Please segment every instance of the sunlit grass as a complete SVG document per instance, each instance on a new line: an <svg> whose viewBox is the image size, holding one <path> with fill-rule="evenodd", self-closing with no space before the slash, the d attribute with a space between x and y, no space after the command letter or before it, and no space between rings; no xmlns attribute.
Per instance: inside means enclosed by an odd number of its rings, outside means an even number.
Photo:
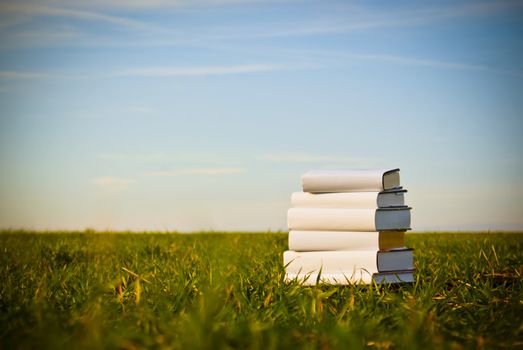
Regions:
<svg viewBox="0 0 523 350"><path fill-rule="evenodd" d="M407 234L407 244L415 249L415 263L418 269L416 284L396 286L337 286L307 287L283 283L282 253L287 247L287 235L276 233L246 234L124 234L4 232L0 237L0 326L1 348L228 348L376 348L440 348L523 347L523 271L522 234Z"/></svg>

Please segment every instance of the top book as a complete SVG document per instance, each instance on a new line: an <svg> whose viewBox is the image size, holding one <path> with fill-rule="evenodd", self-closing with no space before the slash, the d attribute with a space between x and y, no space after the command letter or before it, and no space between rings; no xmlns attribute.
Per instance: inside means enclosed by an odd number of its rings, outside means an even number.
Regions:
<svg viewBox="0 0 523 350"><path fill-rule="evenodd" d="M383 191L400 188L400 182L399 169L370 169L362 170L358 169L344 170L315 170L305 173L301 178L303 191L312 193L345 192L378 191Z"/></svg>

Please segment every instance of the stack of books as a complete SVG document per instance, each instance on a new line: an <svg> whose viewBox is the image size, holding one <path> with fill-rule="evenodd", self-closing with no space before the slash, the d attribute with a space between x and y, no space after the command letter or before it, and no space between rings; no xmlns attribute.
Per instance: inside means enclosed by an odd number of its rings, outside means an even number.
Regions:
<svg viewBox="0 0 523 350"><path fill-rule="evenodd" d="M376 283L414 282L413 250L405 247L405 231L410 229L411 218L410 213L411 208L406 205L404 195L407 191L400 186L399 169L378 169L376 170L352 170L310 171L302 176L303 192L293 193L291 197L291 207L288 211L289 250L284 252L283 260L286 272L286 281L297 280L305 285L313 285L319 283L339 284Z"/></svg>

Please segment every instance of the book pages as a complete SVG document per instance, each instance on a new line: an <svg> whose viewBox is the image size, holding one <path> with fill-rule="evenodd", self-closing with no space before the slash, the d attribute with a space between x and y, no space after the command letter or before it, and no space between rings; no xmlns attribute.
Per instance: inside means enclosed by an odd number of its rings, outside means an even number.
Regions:
<svg viewBox="0 0 523 350"><path fill-rule="evenodd" d="M330 208L290 208L288 211L288 226L290 230L310 230L333 231L359 231L372 232L376 231L375 217L376 209L352 209Z"/></svg>
<svg viewBox="0 0 523 350"><path fill-rule="evenodd" d="M383 177L385 173L398 169L374 169L372 170L324 170L310 171L301 176L303 192L319 193L324 192L352 192L375 191L379 192L384 190Z"/></svg>

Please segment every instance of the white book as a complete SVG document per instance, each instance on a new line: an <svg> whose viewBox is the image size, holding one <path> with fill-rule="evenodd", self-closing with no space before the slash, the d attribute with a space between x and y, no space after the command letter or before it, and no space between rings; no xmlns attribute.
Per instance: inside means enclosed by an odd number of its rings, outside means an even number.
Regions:
<svg viewBox="0 0 523 350"><path fill-rule="evenodd" d="M364 280L376 273L409 270L413 270L413 250L405 248L400 250L379 251L373 250L349 251L329 251L307 252L285 251L283 255L283 261L285 268L287 274L302 275L307 275L311 274L340 275L346 276L348 280L352 281L359 280Z"/></svg>
<svg viewBox="0 0 523 350"><path fill-rule="evenodd" d="M363 232L331 231L290 231L288 237L288 242L289 250L300 251L321 251L344 250L379 250L404 248L404 231Z"/></svg>
<svg viewBox="0 0 523 350"><path fill-rule="evenodd" d="M361 209L327 208L289 208L287 217L288 225L288 230L313 231L359 231L370 232L392 230L405 230L410 229L410 207L399 207L397 208Z"/></svg>
<svg viewBox="0 0 523 350"><path fill-rule="evenodd" d="M321 193L296 192L291 195L291 207L298 208L361 208L396 207L405 205L404 193L408 191L401 189L382 192L351 192Z"/></svg>
<svg viewBox="0 0 523 350"><path fill-rule="evenodd" d="M378 192L391 189L398 188L400 184L399 169L372 169L370 170L315 170L305 173L301 178L303 190L305 192L319 193L324 192L355 192L376 191Z"/></svg>
<svg viewBox="0 0 523 350"><path fill-rule="evenodd" d="M286 273L285 280L287 283L295 281L303 285L316 285L317 283L342 285L362 283L363 284L370 284L374 280L377 284L396 283L411 283L415 281L414 276L414 270L408 270L404 271L398 271L370 274L366 272L363 272L354 276L350 277L344 274L322 274L318 276L318 274L302 274Z"/></svg>

